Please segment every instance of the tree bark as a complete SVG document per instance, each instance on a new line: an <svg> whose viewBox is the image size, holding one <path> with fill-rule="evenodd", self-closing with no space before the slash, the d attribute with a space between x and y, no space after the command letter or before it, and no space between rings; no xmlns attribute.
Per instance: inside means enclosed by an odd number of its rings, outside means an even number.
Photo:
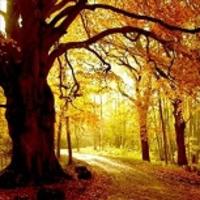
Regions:
<svg viewBox="0 0 200 200"><path fill-rule="evenodd" d="M24 1L23 6L15 8L16 2L10 1L8 5L8 14L7 33L10 37L16 39L17 44L10 40L6 43L0 44L0 48L4 53L0 60L0 85L3 87L7 102L6 118L8 123L9 133L12 140L12 156L10 165L0 174L0 186L4 187L13 187L32 183L45 182L56 180L61 177L69 177L63 171L55 155L54 148L54 124L55 120L54 99L52 92L47 82L48 71L52 66L48 66L49 50L48 38L44 34L46 29L42 20L35 15L34 16L36 7L33 6L33 2ZM18 9L27 9L22 14L23 22L22 27L19 28L18 16L19 17ZM32 17L29 17L31 12L34 13ZM17 31L20 30L20 38Z"/></svg>
<svg viewBox="0 0 200 200"><path fill-rule="evenodd" d="M63 114L62 110L59 117L59 121L57 135L57 144L56 153L58 160L60 157L60 152L61 146L61 142L62 128L62 122Z"/></svg>
<svg viewBox="0 0 200 200"><path fill-rule="evenodd" d="M182 103L183 102L179 99L176 99L173 104L174 110L175 125L176 137L177 148L178 158L178 162L177 160L178 165L183 166L181 165L186 165L188 164L187 160L185 144L185 139L184 135L185 129L185 122L183 118L182 111L182 107L181 109Z"/></svg>
<svg viewBox="0 0 200 200"><path fill-rule="evenodd" d="M156 136L157 146L159 157L161 161L165 159L163 159L162 146L162 138L160 137L161 135L159 132L158 121L159 121L157 116L156 113L155 107L154 106L152 107L153 111L153 123L155 124L156 128L155 134Z"/></svg>
<svg viewBox="0 0 200 200"><path fill-rule="evenodd" d="M165 163L168 164L168 150L167 139L166 128L164 120L163 112L162 101L160 95L159 97L159 101L158 99L159 103L159 111L161 123L162 131L163 135L164 151L165 159Z"/></svg>
<svg viewBox="0 0 200 200"><path fill-rule="evenodd" d="M147 125L147 120L148 106L148 102L146 105L146 102L141 101L141 98L139 103L136 103L138 114L139 119L140 135L141 147L142 155L142 159L145 161L150 161L149 148L148 134ZM142 102L142 104L140 103Z"/></svg>
<svg viewBox="0 0 200 200"><path fill-rule="evenodd" d="M78 133L78 129L77 125L74 125L74 132L76 140L76 144L77 152L80 152L80 135Z"/></svg>
<svg viewBox="0 0 200 200"><path fill-rule="evenodd" d="M141 143L142 155L142 159L145 161L150 161L149 148L149 146L147 134L147 129L146 125L140 125L140 131Z"/></svg>
<svg viewBox="0 0 200 200"><path fill-rule="evenodd" d="M54 181L58 177L65 177L62 169L55 155L54 148L54 124L55 120L54 99L52 92L47 82L47 72L45 72L45 54L37 48L33 50L30 45L28 49L25 45L20 58L21 62L17 62L11 57L7 65L1 59L0 66L0 85L3 87L5 95L7 99L6 118L8 123L9 134L12 140L12 156L10 165L0 174L0 186L5 187L13 187L17 185L26 185L30 183Z"/></svg>
<svg viewBox="0 0 200 200"><path fill-rule="evenodd" d="M7 99L7 103L6 118L8 122L9 133L13 144L11 163L2 174L0 178L0 185L8 185L12 186L26 184L30 182L52 181L57 177L65 175L56 158L54 151L54 125L55 119L54 102L54 98L51 90L47 83L47 81L42 79L36 83L33 81L32 77L20 78L19 80L17 77L12 79L12 82L5 87L4 88L5 95Z"/></svg>
<svg viewBox="0 0 200 200"><path fill-rule="evenodd" d="M147 125L147 113L148 107L141 106L137 104L136 103L138 112L139 118L140 136L141 147L142 155L142 159L145 161L150 161L149 148L148 136Z"/></svg>
<svg viewBox="0 0 200 200"><path fill-rule="evenodd" d="M72 164L73 160L72 159L72 147L71 140L70 125L69 116L67 116L66 119L66 133L67 139L68 153L68 163L69 165Z"/></svg>

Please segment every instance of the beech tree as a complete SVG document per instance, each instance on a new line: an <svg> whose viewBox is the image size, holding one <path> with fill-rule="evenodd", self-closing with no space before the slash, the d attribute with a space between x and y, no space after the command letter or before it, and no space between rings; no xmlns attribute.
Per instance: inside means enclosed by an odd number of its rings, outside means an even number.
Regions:
<svg viewBox="0 0 200 200"><path fill-rule="evenodd" d="M39 181L50 181L64 176L64 173L55 155L54 148L54 123L55 119L54 100L53 94L47 82L47 76L54 63L55 59L70 49L77 48L86 48L109 35L117 34L136 33L146 36L158 42L167 48L172 49L176 47L172 44L177 40L168 40L166 36L162 34L162 28L169 29L172 34L184 32L190 34L194 34L200 31L200 28L185 26L179 23L174 23L175 20L165 22L165 18L156 18L156 15L146 16L144 11L142 15L136 8L123 10L116 3L116 7L103 3L95 3L85 0L9 0L7 3L7 12L0 11L0 14L5 17L6 25L6 36L0 38L0 84L4 90L5 95L7 99L6 110L6 117L8 124L9 132L13 146L11 162L9 166L2 172L0 179L0 185L14 186ZM109 21L108 19L98 18L98 14L109 12L113 14L113 17L120 16L127 17L142 23L142 25L135 23L132 25L125 25L117 23L109 27L106 26L97 32L78 41L74 41L71 37L66 42L61 38L67 38L71 26L85 10L94 15L94 21L97 17L96 23L99 24L103 21ZM149 27L154 26L160 29L146 29L144 25L144 21ZM125 4L129 4L128 0Z"/></svg>
<svg viewBox="0 0 200 200"><path fill-rule="evenodd" d="M138 60L137 62L139 66L135 67L131 66L130 62L129 61L125 59L126 61L121 60L121 64L125 66L130 72L131 77L135 82L134 81L135 89L135 94L134 96L129 94L125 91L119 86L119 90L122 95L126 97L133 103L137 110L139 127L140 127L140 137L141 147L142 159L148 161L150 161L149 148L148 129L147 124L147 118L151 95L152 85L151 81L152 77L152 73L150 73L150 69L147 68L150 68L143 63L144 66L140 65L140 63Z"/></svg>

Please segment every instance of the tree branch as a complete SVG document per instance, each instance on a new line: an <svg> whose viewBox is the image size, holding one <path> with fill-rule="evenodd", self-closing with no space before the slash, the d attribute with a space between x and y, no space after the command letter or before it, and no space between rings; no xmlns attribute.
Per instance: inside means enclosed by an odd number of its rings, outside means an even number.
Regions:
<svg viewBox="0 0 200 200"><path fill-rule="evenodd" d="M132 66L127 62L126 62L119 58L120 63L118 64L122 65L128 69L134 77L137 82L139 79L139 73L136 68L135 68ZM133 60L137 60L135 56L132 55L132 57L135 59Z"/></svg>
<svg viewBox="0 0 200 200"><path fill-rule="evenodd" d="M135 32L146 36L158 41L159 42L165 45L166 44L172 41L167 41L160 38L154 33L140 28L128 26L124 26L126 27L113 28L105 30L90 38L86 40L78 42L74 42L62 43L57 46L59 47L52 51L52 52L49 57L48 66L50 67L53 63L56 58L57 57L61 55L65 52L70 49L81 48L86 48L90 45L109 35L120 33L125 34L123 33Z"/></svg>
<svg viewBox="0 0 200 200"><path fill-rule="evenodd" d="M6 104L5 104L0 104L0 108L5 108L6 110L7 106Z"/></svg>
<svg viewBox="0 0 200 200"><path fill-rule="evenodd" d="M62 90L64 85L63 82L63 76L62 78L63 71L63 67L62 62L60 57L57 57L58 62L59 66L59 85L60 97L63 97L64 96L63 91L64 90Z"/></svg>
<svg viewBox="0 0 200 200"><path fill-rule="evenodd" d="M6 13L4 11L0 10L0 17L1 15L4 19L5 21L6 19Z"/></svg>
<svg viewBox="0 0 200 200"><path fill-rule="evenodd" d="M66 8L56 15L49 24L50 27L53 27L51 34L50 33L51 39L49 43L52 45L54 44L54 42L59 40L61 36L66 33L66 31L71 24L78 15L83 9L86 3L86 1L84 0L78 0L80 1L76 4L72 6L70 6ZM61 19L63 20L60 25L59 25L56 27L54 27Z"/></svg>
<svg viewBox="0 0 200 200"><path fill-rule="evenodd" d="M110 63L106 62L102 56L96 51L93 49L89 47L86 47L86 49L95 55L103 64L104 65L106 66L105 71L108 72L111 68L111 67Z"/></svg>
<svg viewBox="0 0 200 200"><path fill-rule="evenodd" d="M121 14L127 17L132 18L139 20L143 20L155 23L160 25L172 31L180 31L182 32L194 34L200 32L200 27L192 29L189 29L173 25L166 22L160 19L155 18L150 16L141 15L134 13L123 10L109 5L99 4L95 4L91 5L86 5L84 9L92 10L101 9L109 10L119 14Z"/></svg>
<svg viewBox="0 0 200 200"><path fill-rule="evenodd" d="M80 87L80 85L77 79L75 74L74 69L70 61L69 60L67 53L66 51L65 56L65 60L71 71L72 76L74 83L74 85L72 87L68 96L70 97L74 97L75 98L79 96L78 91L79 93Z"/></svg>
<svg viewBox="0 0 200 200"><path fill-rule="evenodd" d="M135 103L136 100L125 92L125 91L122 90L119 84L116 85L118 85L118 89L121 95L125 97L131 101L131 102Z"/></svg>
<svg viewBox="0 0 200 200"><path fill-rule="evenodd" d="M53 6L52 7L48 12L46 17L48 17L55 12L60 10L61 9L66 5L71 2L77 2L74 0L62 0L62 1L58 3Z"/></svg>
<svg viewBox="0 0 200 200"><path fill-rule="evenodd" d="M59 19L60 20L64 17L66 17L70 14L72 14L76 7L76 5L72 5L74 6L70 6L66 8L59 13L57 13L59 14L55 16L49 24L52 28L53 27L55 26L58 21L59 23Z"/></svg>

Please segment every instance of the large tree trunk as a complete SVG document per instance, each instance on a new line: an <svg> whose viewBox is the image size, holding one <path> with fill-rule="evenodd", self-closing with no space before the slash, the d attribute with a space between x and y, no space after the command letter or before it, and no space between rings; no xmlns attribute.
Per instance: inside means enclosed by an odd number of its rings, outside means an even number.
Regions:
<svg viewBox="0 0 200 200"><path fill-rule="evenodd" d="M0 59L0 84L3 88L7 99L7 103L6 118L8 123L9 133L13 143L11 163L1 174L0 179L0 185L9 187L31 183L52 181L62 176L64 177L64 173L55 155L54 148L54 124L55 120L54 99L52 92L47 82L48 70L52 67L48 65L48 55L49 47L44 38L44 27L39 18L35 15L29 19L28 17L35 8L33 4L25 1L23 5L28 11L23 13L24 16L23 25L20 30L20 38L15 32L15 28L18 27L18 16L14 17L15 21L12 21L10 16L7 23L11 26L7 27L9 36L16 39L18 44L12 42L0 46L8 56ZM8 12L18 15L17 8L15 9L15 5L12 0L8 6Z"/></svg>
<svg viewBox="0 0 200 200"><path fill-rule="evenodd" d="M31 182L50 181L57 177L65 175L64 174L55 156L54 149L54 123L55 119L54 102L54 98L51 90L47 83L47 81L42 79L36 83L33 81L32 77L27 77L23 79L13 79L11 83L4 87L5 94L7 98L7 106L6 116L8 123L9 133L12 140L13 146L11 163L1 176L0 180L1 180L0 184L6 185L5 181L7 181L10 186L25 184Z"/></svg>
<svg viewBox="0 0 200 200"><path fill-rule="evenodd" d="M69 178L62 169L55 155L54 148L54 124L55 120L54 101L52 92L46 80L41 80L38 84L34 85L31 78L28 77L24 86L21 81L17 82L13 82L6 87L3 88L7 99L7 103L6 118L8 123L9 133L12 140L12 156L10 165L0 174L0 186L5 187L12 187L30 184L57 181L62 177ZM37 93L37 97L34 97L35 93Z"/></svg>
<svg viewBox="0 0 200 200"><path fill-rule="evenodd" d="M183 102L179 99L176 99L173 104L174 108L175 127L176 135L177 150L178 156L178 165L187 165L188 162L187 161L186 153L185 142L184 131L185 133L185 122L183 118L182 111L182 107L181 109L182 103Z"/></svg>

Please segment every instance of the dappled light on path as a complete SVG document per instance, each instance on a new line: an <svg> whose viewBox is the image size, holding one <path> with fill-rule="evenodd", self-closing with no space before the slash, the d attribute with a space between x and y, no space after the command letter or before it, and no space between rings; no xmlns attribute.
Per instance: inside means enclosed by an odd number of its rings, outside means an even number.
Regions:
<svg viewBox="0 0 200 200"><path fill-rule="evenodd" d="M90 164L101 168L107 171L108 172L121 172L121 170L133 170L132 168L127 165L123 164L124 163L119 163L113 160L109 159L108 158L96 155L88 154L82 154L74 153L73 155L76 159L83 160Z"/></svg>
<svg viewBox="0 0 200 200"><path fill-rule="evenodd" d="M109 195L107 199L110 200L160 200L189 200L191 199L196 200L200 200L200 192L199 185L193 185L181 182L178 180L179 172L182 173L181 169L176 171L177 175L177 180L172 180L168 177L163 177L159 171L162 170L162 166L155 166L150 164L146 162L130 160L130 162L127 162L122 159L116 159L97 155L81 153L73 153L74 158L87 162L95 170L99 170L103 171L105 175L109 177L112 183L106 187L109 189ZM163 168L168 173L168 168ZM61 153L66 155L65 150ZM169 173L170 176L170 170Z"/></svg>

